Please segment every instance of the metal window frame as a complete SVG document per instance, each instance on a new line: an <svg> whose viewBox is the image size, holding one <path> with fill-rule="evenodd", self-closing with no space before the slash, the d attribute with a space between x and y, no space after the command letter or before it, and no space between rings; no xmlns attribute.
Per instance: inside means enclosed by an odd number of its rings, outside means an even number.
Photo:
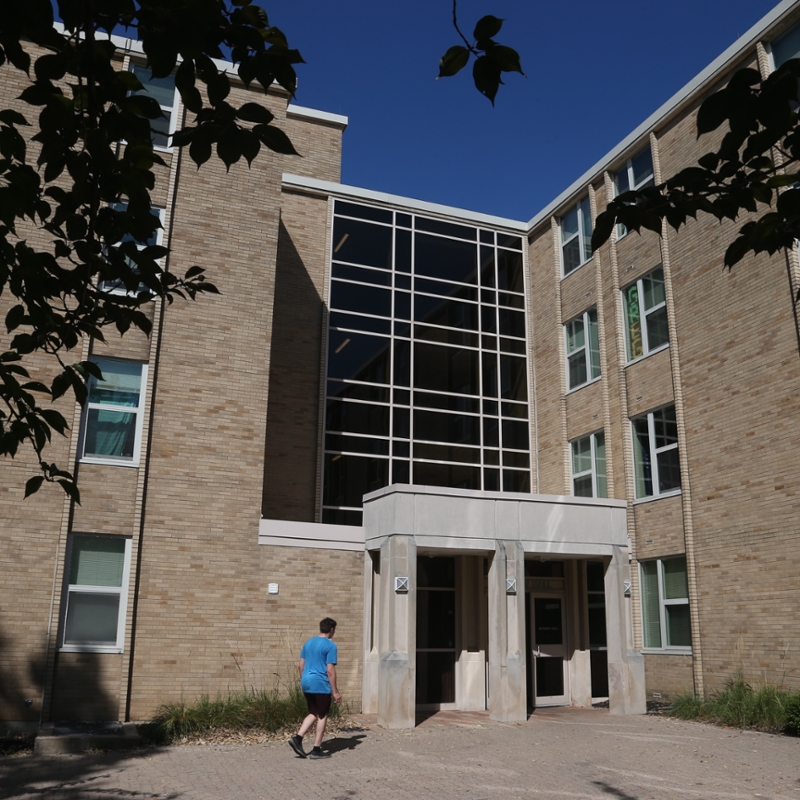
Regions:
<svg viewBox="0 0 800 800"><path fill-rule="evenodd" d="M592 493L591 497L598 498L598 482L597 445L597 437L604 434L604 430L599 430L573 440L570 443L571 492L575 497L575 480L590 475L592 483ZM574 459L573 446L589 438L590 446L590 457L591 463L589 469L579 472L574 472Z"/></svg>
<svg viewBox="0 0 800 800"><path fill-rule="evenodd" d="M575 272L593 258L593 252L586 253L585 248L586 231L585 218L588 217L591 224L591 204L588 194L567 209L565 213L560 216L559 227L561 242L561 261L562 279ZM580 263L567 273L565 270L564 247L573 241L578 236ZM567 239L564 238L563 220L574 208L577 212L578 230Z"/></svg>
<svg viewBox="0 0 800 800"><path fill-rule="evenodd" d="M85 463L131 467L138 468L140 464L144 422L144 405L149 364L129 359L124 359L94 356L88 359L96 364L99 360L123 363L130 363L137 364L141 367L138 405L134 407L103 403L92 402L87 399L83 411L81 424L79 453L78 462ZM104 457L96 455L85 455L85 442L89 426L88 419L90 410L101 410L125 413L134 413L136 417L135 437L133 454L130 459L115 457Z"/></svg>
<svg viewBox="0 0 800 800"><path fill-rule="evenodd" d="M602 376L598 353L598 363L595 365L592 359L592 355L589 332L591 323L590 315L593 310L597 318L597 307L593 306L564 324L565 347L567 362L566 378L567 384L567 393L599 380ZM573 386L570 382L569 362L571 357L580 353L581 351L585 351L587 369L586 380ZM569 326L578 321L582 322L584 334L584 346L570 351L569 346ZM599 339L599 322L596 318L594 323L598 330L598 341ZM593 369L596 365L598 372L597 376L592 376Z"/></svg>
<svg viewBox="0 0 800 800"><path fill-rule="evenodd" d="M692 654L692 645L666 645L667 631L666 607L672 605L676 606L681 605L689 606L688 590L685 598L666 599L664 595L664 562L681 558L686 561L685 555L653 559L647 559L647 561L656 561L657 565L656 572L658 590L659 612L659 629L660 647L642 647L643 652L663 652ZM644 583L642 566L643 562L639 562L640 588ZM640 614L644 615L644 609L642 605L644 592L640 590Z"/></svg>
<svg viewBox="0 0 800 800"><path fill-rule="evenodd" d="M126 630L126 620L131 563L132 541L131 537L100 534L73 533L69 535L67 555L65 562L63 578L63 598L58 639L58 648L60 652L123 653ZM85 643L86 644L65 643L67 617L69 612L70 596L73 592L78 593L119 594L116 642L112 645ZM120 587L114 587L77 584L70 584L69 580L75 540L77 536L91 536L121 539L125 542L123 569Z"/></svg>
<svg viewBox="0 0 800 800"><path fill-rule="evenodd" d="M645 308L644 280L649 278L659 269L663 269L662 265L639 277L634 283L630 284L622 290L624 312L625 310L625 338L627 362L627 366L660 351L669 348L669 342L654 348L650 349L647 327L647 318L652 314L661 309L666 307L666 299L649 308ZM633 357L630 351L630 330L629 309L626 291L635 285L639 302L642 343L643 351L641 355Z"/></svg>
<svg viewBox="0 0 800 800"><path fill-rule="evenodd" d="M635 429L635 421L647 418L649 456L650 454L651 474L652 494L636 497L636 501L652 498L672 496L682 493L681 487L664 492L659 491L658 454L679 449L679 445L677 441L668 445L657 447L654 423L654 414L670 407L674 407L674 402L630 419L630 425L634 455L634 465L636 464L638 440Z"/></svg>

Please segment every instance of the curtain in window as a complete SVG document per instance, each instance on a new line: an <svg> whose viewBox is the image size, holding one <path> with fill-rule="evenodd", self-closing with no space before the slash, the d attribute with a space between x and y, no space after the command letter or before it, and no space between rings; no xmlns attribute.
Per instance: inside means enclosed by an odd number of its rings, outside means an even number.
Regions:
<svg viewBox="0 0 800 800"><path fill-rule="evenodd" d="M660 648L662 646L660 624L659 595L657 569L658 561L641 562L641 570L642 588L641 586L643 634L644 647Z"/></svg>
<svg viewBox="0 0 800 800"><path fill-rule="evenodd" d="M634 435L633 440L634 462L635 494L637 498L647 497L653 495L652 470L648 421L647 416L633 420L633 429Z"/></svg>
<svg viewBox="0 0 800 800"><path fill-rule="evenodd" d="M606 463L606 457L604 433L598 433L595 438L596 472L597 496L603 498L608 497Z"/></svg>
<svg viewBox="0 0 800 800"><path fill-rule="evenodd" d="M125 547L125 540L120 538L76 535L73 539L73 544L70 569L70 585L121 587L122 582Z"/></svg>

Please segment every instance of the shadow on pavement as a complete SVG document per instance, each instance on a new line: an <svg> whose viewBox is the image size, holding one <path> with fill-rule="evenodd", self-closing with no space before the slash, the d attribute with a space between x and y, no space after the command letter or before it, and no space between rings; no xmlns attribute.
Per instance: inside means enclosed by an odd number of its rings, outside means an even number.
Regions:
<svg viewBox="0 0 800 800"><path fill-rule="evenodd" d="M366 738L366 734L359 734L348 737L338 737L328 740L325 744L324 749L333 754L347 750L355 750L362 740Z"/></svg>
<svg viewBox="0 0 800 800"><path fill-rule="evenodd" d="M620 799L621 800L640 800L635 796L627 793L602 781L592 781L593 785L597 786L604 793Z"/></svg>
<svg viewBox="0 0 800 800"><path fill-rule="evenodd" d="M87 796L104 797L108 795L121 800L149 799L154 795L148 791L136 791L96 786L97 781L120 771L124 763L153 755L154 749L144 749L120 752L88 753L83 755L41 756L21 756L0 758L0 796L5 800L26 797L56 794L59 800L86 800ZM159 800L178 800L180 793L159 795Z"/></svg>

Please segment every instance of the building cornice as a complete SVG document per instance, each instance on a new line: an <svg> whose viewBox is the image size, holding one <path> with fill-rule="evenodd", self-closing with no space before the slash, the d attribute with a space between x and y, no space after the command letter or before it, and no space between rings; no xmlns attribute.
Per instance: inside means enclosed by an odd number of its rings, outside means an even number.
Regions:
<svg viewBox="0 0 800 800"><path fill-rule="evenodd" d="M341 184L288 173L283 173L283 188L292 190L381 204L417 213L423 213L450 218L475 224L504 229L523 235L527 234L528 226L525 222L481 213L396 195Z"/></svg>

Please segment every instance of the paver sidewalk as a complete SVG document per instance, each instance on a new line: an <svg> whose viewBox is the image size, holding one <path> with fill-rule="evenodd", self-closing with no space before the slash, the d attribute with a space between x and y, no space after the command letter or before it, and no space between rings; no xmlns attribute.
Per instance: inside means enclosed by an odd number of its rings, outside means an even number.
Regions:
<svg viewBox="0 0 800 800"><path fill-rule="evenodd" d="M260 745L181 746L124 753L99 753L71 756L5 758L0 761L0 798L50 800L316 800L407 800L414 797L441 800L486 800L497 798L620 798L624 800L745 800L752 797L800 800L800 740L653 717L613 717L603 710L552 709L539 711L525 724L494 723L484 714L438 714L411 731L387 731L368 722L367 730L339 735L325 743L334 756L321 762L297 758L285 742Z"/></svg>

